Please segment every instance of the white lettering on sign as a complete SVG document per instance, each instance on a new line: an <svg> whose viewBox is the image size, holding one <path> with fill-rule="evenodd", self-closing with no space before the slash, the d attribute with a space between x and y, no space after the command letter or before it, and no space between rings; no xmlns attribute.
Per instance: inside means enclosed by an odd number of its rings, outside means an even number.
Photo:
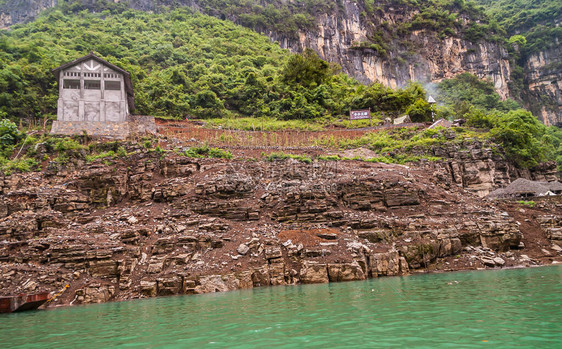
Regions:
<svg viewBox="0 0 562 349"><path fill-rule="evenodd" d="M370 119L371 118L371 114L370 110L359 110L353 111L354 110L350 111L350 120Z"/></svg>

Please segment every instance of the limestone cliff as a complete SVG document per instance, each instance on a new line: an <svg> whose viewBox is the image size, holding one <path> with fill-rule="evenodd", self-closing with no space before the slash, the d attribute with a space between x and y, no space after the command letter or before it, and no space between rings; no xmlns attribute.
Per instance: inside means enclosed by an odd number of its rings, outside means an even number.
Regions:
<svg viewBox="0 0 562 349"><path fill-rule="evenodd" d="M530 109L547 125L562 125L562 43L558 43L554 48L531 55L526 61L525 68L525 78L528 89L526 98Z"/></svg>
<svg viewBox="0 0 562 349"><path fill-rule="evenodd" d="M391 7L372 15L365 15L365 10L361 2L345 0L340 12L320 14L317 18L318 30L300 31L298 39L287 38L272 32L266 33L284 47L298 52L305 48L312 48L326 60L340 64L345 72L365 83L377 81L394 88L406 85L409 81L436 82L466 72L492 80L499 94L504 98L509 95L508 85L511 73L508 53L502 46L492 42L484 41L473 43L454 35L440 38L436 32L425 30L419 30L408 33L403 37L392 39L390 49L385 54L361 43L369 43L374 30L383 29L412 21L416 13L399 7Z"/></svg>
<svg viewBox="0 0 562 349"><path fill-rule="evenodd" d="M30 21L34 19L39 13L46 9L54 7L57 3L57 0L8 0L4 3L0 2L0 29L6 28L14 24Z"/></svg>

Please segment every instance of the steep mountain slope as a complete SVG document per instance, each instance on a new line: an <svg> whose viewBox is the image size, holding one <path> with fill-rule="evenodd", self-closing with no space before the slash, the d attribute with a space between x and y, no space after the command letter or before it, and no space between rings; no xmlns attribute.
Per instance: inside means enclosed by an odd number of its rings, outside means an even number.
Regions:
<svg viewBox="0 0 562 349"><path fill-rule="evenodd" d="M486 12L505 29L514 58L517 65L514 69L514 87L512 93L520 93L528 108L532 110L534 114L539 116L545 124L560 124L562 120L562 37L562 2L555 0L536 0L532 1L520 0L476 0L485 6Z"/></svg>
<svg viewBox="0 0 562 349"><path fill-rule="evenodd" d="M136 114L182 118L222 118L246 116L291 119L341 118L354 108L370 108L380 116L380 111L395 117L406 112L415 104L418 121L431 120L431 112L426 95L421 86L413 84L404 90L395 90L376 84L367 87L343 74L336 74L337 69L321 59L310 50L301 55L294 55L273 43L266 37L246 28L202 14L187 8L151 13L127 9L94 13L88 11L66 14L59 9L47 11L31 23L15 26L11 30L0 32L0 117L34 122L52 117L56 109L57 90L51 69L93 51L130 72L135 92Z"/></svg>
<svg viewBox="0 0 562 349"><path fill-rule="evenodd" d="M507 51L496 43L481 40L484 32L494 29L476 23L485 21L482 12L461 2L434 1L418 3L411 1L357 1L342 0L337 2L320 0L300 1L288 3L281 1L255 2L208 0L189 0L152 2L139 0L129 0L129 6L144 10L157 10L160 5L182 5L194 7L205 13L229 19L267 34L285 48L300 51L307 46L316 50L323 58L340 64L345 72L363 82L379 81L390 87L401 87L411 80L426 82L440 80L466 71L491 79L502 96L507 96L510 73ZM13 3L9 6L13 21L24 19L16 9L30 8L29 17L41 7L35 2L17 5L13 0L7 0ZM110 5L98 2L72 1L66 4L71 10L92 9L99 11Z"/></svg>
<svg viewBox="0 0 562 349"><path fill-rule="evenodd" d="M478 0L485 8L463 0L436 0L426 1L404 0L346 0L330 1L324 0L264 1L220 0L163 0L159 1L131 0L119 3L87 0L58 0L59 5L73 13L86 9L98 12L127 7L149 11L158 11L164 7L187 6L222 19L227 19L266 34L285 48L295 51L312 48L324 59L340 64L344 72L364 83L379 81L389 87L404 87L408 81L435 82L466 72L491 80L502 97L510 96L523 102L547 125L562 121L561 107L562 101L561 93L560 44L560 2L549 0L531 1L501 1ZM0 27L31 19L41 10L55 5L55 0L3 0L4 6L0 5ZM507 37L522 33L527 36L527 45L505 45Z"/></svg>

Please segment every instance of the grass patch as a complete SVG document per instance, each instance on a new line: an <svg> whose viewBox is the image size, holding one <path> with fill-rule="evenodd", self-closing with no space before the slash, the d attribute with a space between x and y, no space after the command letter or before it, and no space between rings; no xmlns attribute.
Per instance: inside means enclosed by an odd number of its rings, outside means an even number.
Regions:
<svg viewBox="0 0 562 349"><path fill-rule="evenodd" d="M419 162L423 160L428 161L438 161L442 159L434 156L429 156L421 155L423 156L413 155L409 155L399 154L393 157L387 156L381 156L368 159L363 161L372 162L380 162L390 164L404 164L414 162Z"/></svg>
<svg viewBox="0 0 562 349"><path fill-rule="evenodd" d="M535 201L517 201L518 204L531 208L535 207L536 203Z"/></svg>
<svg viewBox="0 0 562 349"><path fill-rule="evenodd" d="M39 162L32 158L24 158L12 160L8 160L4 158L0 158L0 169L5 175L9 175L15 172L28 172L33 171L38 169Z"/></svg>
<svg viewBox="0 0 562 349"><path fill-rule="evenodd" d="M467 128L444 128L438 127L434 129L422 129L414 127L375 131L368 133L359 138L354 139L338 138L330 135L316 139L313 145L333 148L346 149L366 148L373 151L378 154L386 156L391 153L411 154L413 150L422 152L430 150L434 146L449 143L461 143L470 140L485 140L490 139L490 134L487 132L478 131Z"/></svg>
<svg viewBox="0 0 562 349"><path fill-rule="evenodd" d="M399 164L404 164L413 162L426 161L438 161L443 160L439 157L422 155L416 155L399 154L392 156L386 156L382 155L371 158L366 159L358 156L353 158L345 157L341 157L337 155L319 156L316 158L320 161L333 161L350 160L370 162L376 163Z"/></svg>
<svg viewBox="0 0 562 349"><path fill-rule="evenodd" d="M263 117L261 118L247 117L241 118L216 118L205 120L210 128L216 128L251 131L271 131L294 130L318 131L324 129L325 119L303 120L281 120L274 118L269 118Z"/></svg>
<svg viewBox="0 0 562 349"><path fill-rule="evenodd" d="M331 126L342 128L350 129L370 127L372 123L368 120L358 120L340 119L332 117L323 117L305 120L281 120L276 118L260 117L243 117L239 118L216 118L204 120L209 128L218 128L235 130L256 131L279 131L290 130L313 131L320 131L325 130ZM376 126L381 120L373 118L372 126Z"/></svg>
<svg viewBox="0 0 562 349"><path fill-rule="evenodd" d="M231 159L233 155L228 151L218 148L212 148L205 144L202 146L192 147L184 151L183 155L194 158L218 158Z"/></svg>
<svg viewBox="0 0 562 349"><path fill-rule="evenodd" d="M114 151L106 151L108 152L103 152L98 154L88 155L86 155L86 161L89 163L96 161L94 160L102 159L111 158L109 159L113 159L118 156L117 155Z"/></svg>
<svg viewBox="0 0 562 349"><path fill-rule="evenodd" d="M279 161L287 159L292 159L300 161L306 163L312 163L312 158L308 156L304 155L289 154L282 152L274 152L268 155L263 154L265 157L266 161L270 161L271 162L275 161Z"/></svg>

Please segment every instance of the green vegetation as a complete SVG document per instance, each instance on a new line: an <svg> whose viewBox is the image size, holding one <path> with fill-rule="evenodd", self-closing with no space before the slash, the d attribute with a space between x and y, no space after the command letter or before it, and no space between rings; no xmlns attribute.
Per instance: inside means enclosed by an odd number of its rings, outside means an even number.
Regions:
<svg viewBox="0 0 562 349"><path fill-rule="evenodd" d="M38 161L32 158L24 158L18 159L8 160L4 158L0 158L0 172L4 173L4 174L8 175L14 172L28 172L32 171L37 170L39 163Z"/></svg>
<svg viewBox="0 0 562 349"><path fill-rule="evenodd" d="M282 152L274 152L266 156L263 153L262 156L265 156L266 161L278 161L288 159L292 159L306 163L312 163L312 158L308 157L310 156L302 155L289 154Z"/></svg>
<svg viewBox="0 0 562 349"><path fill-rule="evenodd" d="M0 31L0 110L11 119L23 119L32 124L37 124L38 119L53 118L56 108L57 88L50 70L55 67L92 51L129 71L135 88L136 113L150 115L179 118L230 118L247 117L283 120L347 117L350 108L367 108L396 115L419 108L426 96L420 86L414 85L402 90L393 90L378 84L364 86L344 74L336 74L337 68L321 60L311 50L299 55L291 55L263 36L234 24L196 13L184 8L154 14L124 9L120 6L98 13L83 11L73 14L74 8L62 6L45 12L35 22L15 26L9 31ZM416 108L409 107L417 101Z"/></svg>
<svg viewBox="0 0 562 349"><path fill-rule="evenodd" d="M60 165L65 165L70 163L93 162L99 159L112 160L118 157L124 158L129 155L121 142L91 142L88 136L59 137L46 134L34 135L30 133L26 135L18 131L14 123L6 119L0 119L0 139L12 139L7 146L0 144L0 173L9 174L16 172L23 172L36 171L41 169L40 165L48 166L47 162L51 162Z"/></svg>
<svg viewBox="0 0 562 349"><path fill-rule="evenodd" d="M369 158L355 157L351 158L347 157L342 157L338 155L334 155L318 156L314 158L306 155L289 154L282 152L275 152L267 155L263 154L261 155L268 161L280 161L288 159L292 159L309 164L315 160L322 161L342 161L351 160L379 163L398 164L403 164L413 162L418 162L422 160L431 161L437 161L441 158L431 156L419 155L408 155L398 154L395 156L378 156Z"/></svg>
<svg viewBox="0 0 562 349"><path fill-rule="evenodd" d="M193 3L204 13L222 19L228 19L259 32L267 32L272 31L290 39L298 39L298 30L314 30L317 24L317 18L319 14L331 13L336 14L344 11L344 5L342 1L327 0L298 0L290 1L278 0L258 1L236 0L194 0ZM472 31L488 33L490 28L487 23L483 9L477 6L472 2L461 0L381 0L359 0L359 7L365 8L361 14L364 20L372 16L380 16L390 7L399 7L418 12L411 23L405 23L400 27L402 32L424 29L435 31L441 35L451 35L457 33L470 37ZM126 4L101 1L92 2L81 0L65 0L61 7L64 11L76 13L84 10L107 11L114 13L122 11L126 8ZM373 34L372 41L383 51L387 45ZM156 10L163 10L156 4L144 5ZM467 24L462 18L469 18L474 20ZM172 3L167 6L174 8L181 5Z"/></svg>
<svg viewBox="0 0 562 349"><path fill-rule="evenodd" d="M191 147L183 152L183 155L194 158L218 158L231 159L233 155L228 151L218 148L214 148L210 147L206 144L201 146Z"/></svg>
<svg viewBox="0 0 562 349"><path fill-rule="evenodd" d="M16 158L11 158L14 151L20 143L27 142L26 135L19 131L17 125L13 122L7 119L0 119L0 173L8 174L14 171L27 172L36 169L38 163L35 159L26 157Z"/></svg>
<svg viewBox="0 0 562 349"><path fill-rule="evenodd" d="M540 113L543 108L553 113L558 110L558 103L555 98L551 98L543 94L539 96L528 96L528 87L525 80L524 69L530 57L544 51L555 50L546 54L547 59L553 60L549 65L539 68L542 71L559 71L562 64L562 60L556 57L556 51L562 40L562 28L559 24L562 17L562 1L556 0L475 0L484 6L489 17L500 25L504 33L506 44L510 54L512 65L511 80L509 84L511 95L523 100L532 101L531 106L533 112Z"/></svg>
<svg viewBox="0 0 562 349"><path fill-rule="evenodd" d="M554 47L562 40L562 27L556 25L556 21L559 21L562 15L562 2L558 0L476 0L476 2L485 5L486 13L503 27L507 34L510 44L517 44L524 56Z"/></svg>
<svg viewBox="0 0 562 349"><path fill-rule="evenodd" d="M366 148L372 151L376 154L371 161L378 162L397 163L401 163L417 161L424 159L433 161L438 159L431 155L431 147L451 142L461 143L467 140L485 140L489 138L489 134L485 132L463 128L447 129L439 127L433 129L411 128L413 127L371 132L357 139L344 139L336 140L330 137L323 138L317 142L317 145L324 146L337 147L343 149Z"/></svg>
<svg viewBox="0 0 562 349"><path fill-rule="evenodd" d="M517 201L517 203L523 205L527 207L532 208L536 206L536 202L534 201Z"/></svg>
<svg viewBox="0 0 562 349"><path fill-rule="evenodd" d="M417 83L395 90L376 83L366 86L339 72L339 68L322 60L311 50L293 56L265 37L236 25L186 9L159 8L156 14L127 9L128 5L109 2L96 2L97 13L90 13L81 1L66 1L56 8L46 12L33 22L0 32L0 119L10 119L0 122L0 166L4 169L32 169L41 159L31 154L12 160L14 151L25 142L41 143L57 155L56 160L62 164L78 154L88 161L126 156L126 149L87 150L80 138L50 138L25 140L25 135L19 132L14 121L32 126L54 117L58 90L50 69L92 51L131 72L136 95L136 113L172 118L204 118L211 127L248 130L319 130L328 125L351 126L346 119L350 109L371 109L376 121L409 113L413 122L431 121L431 111L425 90ZM343 139L327 136L318 140L316 144L345 148L365 147L377 153L374 161L399 162L432 159L429 149L447 142L460 142L470 139L494 140L521 166L532 167L543 161L555 159L562 165L562 132L542 125L513 100L502 101L491 84L468 74L438 84L441 105L436 116L451 119L465 119L469 128L426 130L404 129L370 133L358 139ZM413 20L390 29L388 24L373 29L368 41L357 46L376 50L380 54L388 54L392 40L412 30L436 31L441 36L459 35L474 41L497 33L505 35L501 25L487 19L482 9L462 0L390 0L376 1L366 0L364 18L379 16L390 6L419 10ZM315 14L340 10L341 2L323 0L269 1L267 5L240 0L200 0L203 11L218 17L237 18L241 24L256 29L271 30L289 35L314 24ZM231 153L206 146L187 149L185 156L231 158ZM533 44L532 36L535 30L528 35L510 33L509 43L514 51ZM144 145L149 151L165 152L147 139ZM292 156L285 154L272 154L272 160ZM353 126L366 126L370 121L357 121ZM513 73L522 75L521 69L515 68ZM545 22L538 18L533 25ZM478 23L464 19L479 19Z"/></svg>
<svg viewBox="0 0 562 349"><path fill-rule="evenodd" d="M483 8L471 1L457 0L431 0L427 1L409 0L386 0L380 1L364 0L365 11L363 15L369 25L371 21L373 34L369 37L370 41L358 44L357 47L365 47L374 49L379 53L385 54L389 49L389 43L394 39L400 38L413 31L424 30L435 33L441 38L452 36L460 37L473 42L477 42L483 39L497 41L502 41L503 29L494 21L490 21ZM394 25L385 22L381 23L384 30L377 29L381 26L376 24L380 18L390 8L400 8L415 13L412 20Z"/></svg>
<svg viewBox="0 0 562 349"><path fill-rule="evenodd" d="M440 110L440 115L455 119L465 119L468 125L477 128L488 131L490 136L503 147L509 157L521 166L526 167L533 167L542 162L559 158L562 164L562 148L559 144L562 140L562 134L556 126L548 128L542 124L529 112L519 107L518 103L512 100L502 101L494 90L491 82L482 81L468 74L462 74L453 79L441 82L438 86L440 98L447 105Z"/></svg>
<svg viewBox="0 0 562 349"><path fill-rule="evenodd" d="M443 112L451 112L456 111L457 115L461 111L466 111L471 105L484 111L489 111L494 110L505 111L516 110L521 106L513 100L509 99L502 101L500 97L496 92L492 83L488 81L479 79L478 77L468 73L464 73L457 76L453 79L444 80L438 84L439 102L451 107L448 111L443 110Z"/></svg>
<svg viewBox="0 0 562 349"><path fill-rule="evenodd" d="M247 117L243 117L239 118L215 118L206 120L208 127L217 128L238 130L257 131L268 131L291 130L297 130L318 131L323 128L324 124L322 119L308 120L280 120L273 118L263 117L259 118Z"/></svg>
<svg viewBox="0 0 562 349"><path fill-rule="evenodd" d="M18 129L17 125L13 122L7 119L0 119L0 156L9 156L11 153L15 145L22 139L23 135Z"/></svg>
<svg viewBox="0 0 562 349"><path fill-rule="evenodd" d="M106 151L108 152L103 152L98 154L88 155L86 155L86 161L89 163L93 162L96 160L100 159L104 159L108 158L113 159L118 156L116 154L114 151Z"/></svg>

